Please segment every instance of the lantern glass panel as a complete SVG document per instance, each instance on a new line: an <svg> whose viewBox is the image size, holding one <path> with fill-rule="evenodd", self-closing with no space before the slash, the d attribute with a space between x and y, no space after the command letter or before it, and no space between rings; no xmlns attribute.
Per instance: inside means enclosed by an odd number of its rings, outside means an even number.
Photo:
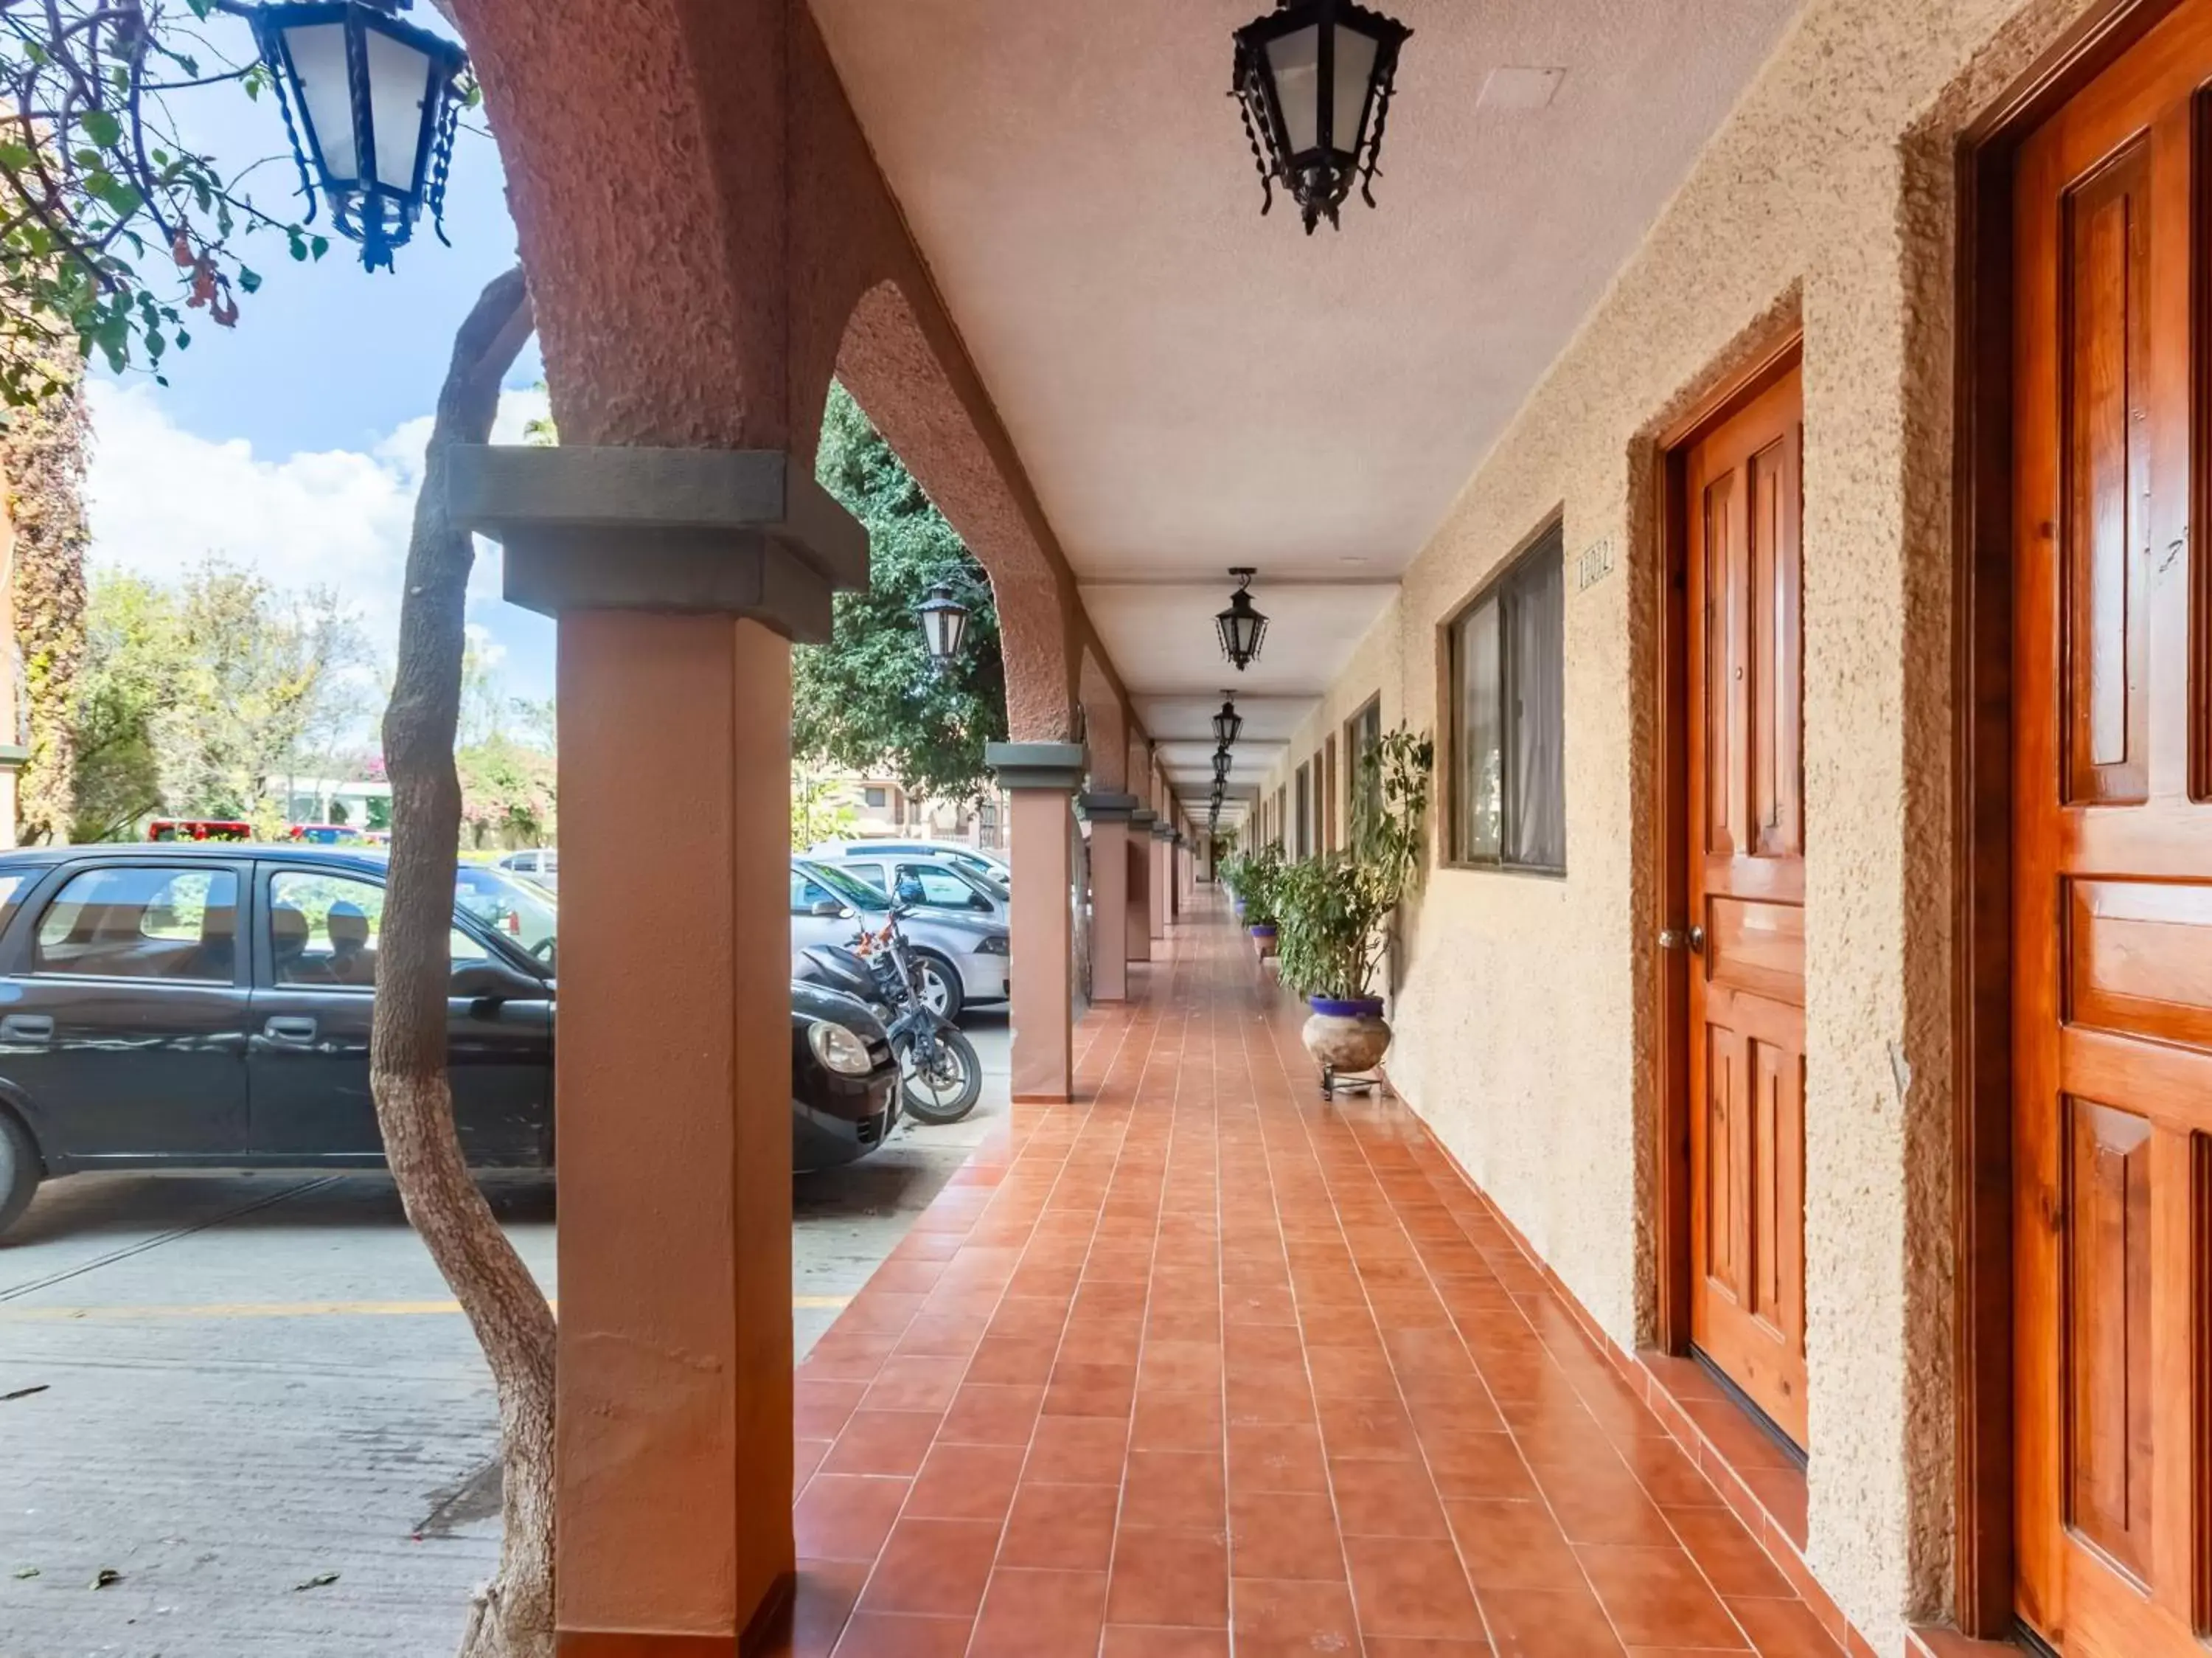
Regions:
<svg viewBox="0 0 2212 1658"><path fill-rule="evenodd" d="M1319 23L1292 29L1267 41L1266 50L1288 148L1294 155L1312 150L1318 141L1318 116L1320 91Z"/></svg>
<svg viewBox="0 0 2212 1658"><path fill-rule="evenodd" d="M434 67L428 53L370 25L364 32L377 180L386 189L400 193L411 193L416 184L422 149L425 105L430 95Z"/></svg>
<svg viewBox="0 0 2212 1658"><path fill-rule="evenodd" d="M325 174L324 184L333 190L349 190L357 186L359 168L348 77L344 23L329 22L291 26L283 30L284 44L296 77L301 102Z"/></svg>
<svg viewBox="0 0 2212 1658"><path fill-rule="evenodd" d="M1337 24L1334 33L1332 149L1348 155L1357 154L1378 49L1378 41L1349 21Z"/></svg>

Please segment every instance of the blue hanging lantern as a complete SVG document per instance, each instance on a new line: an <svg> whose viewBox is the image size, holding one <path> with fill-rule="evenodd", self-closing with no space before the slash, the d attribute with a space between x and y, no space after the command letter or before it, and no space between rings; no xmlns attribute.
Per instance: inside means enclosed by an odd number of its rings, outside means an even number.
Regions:
<svg viewBox="0 0 2212 1658"><path fill-rule="evenodd" d="M407 242L425 206L443 243L442 201L462 95L459 82L468 58L459 43L404 21L397 15L411 0L283 0L250 9L249 15L264 60L270 69L313 221L319 193L340 233L361 244L364 267L392 269L393 250Z"/></svg>

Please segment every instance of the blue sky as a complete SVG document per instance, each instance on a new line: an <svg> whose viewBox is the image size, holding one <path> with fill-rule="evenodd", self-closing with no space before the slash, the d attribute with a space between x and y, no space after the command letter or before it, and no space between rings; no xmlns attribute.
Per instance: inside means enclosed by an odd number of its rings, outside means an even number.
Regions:
<svg viewBox="0 0 2212 1658"><path fill-rule="evenodd" d="M323 261L295 265L277 236L247 238L240 251L266 280L258 293L243 298L237 327L193 326L191 349L170 357L166 388L144 377L99 376L93 391L95 447L87 485L94 563L173 575L212 553L257 568L282 585L331 584L360 610L380 649L388 649L396 617L400 562L428 426L456 327L484 284L514 262L515 241L496 152L479 119L457 143L447 203L447 248L424 226L397 257L397 272L363 271L355 245L337 238ZM272 215L297 216L296 178L276 108L227 85L183 94L174 107L185 139L233 174L266 156L249 179L253 197ZM489 548L471 596L471 616L516 696L551 695L552 624L497 599L496 549ZM543 401L527 390L543 374L533 345L511 375L498 436L512 439ZM210 32L225 49L246 52L243 27L223 21Z"/></svg>

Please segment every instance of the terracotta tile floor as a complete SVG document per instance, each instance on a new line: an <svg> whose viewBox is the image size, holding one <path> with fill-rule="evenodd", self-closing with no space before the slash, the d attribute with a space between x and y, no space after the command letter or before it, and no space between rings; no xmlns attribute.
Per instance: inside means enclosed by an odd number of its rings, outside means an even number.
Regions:
<svg viewBox="0 0 2212 1658"><path fill-rule="evenodd" d="M1133 1003L1093 1010L1078 1032L1079 1105L1023 1108L952 1181L799 1370L796 1527L802 1570L789 1658L1585 1658L1733 1653L1831 1658L1838 1651L1750 1536L1617 1375L1407 1110L1394 1100L1321 1101L1292 1009L1209 893L1158 964L1132 971Z"/></svg>

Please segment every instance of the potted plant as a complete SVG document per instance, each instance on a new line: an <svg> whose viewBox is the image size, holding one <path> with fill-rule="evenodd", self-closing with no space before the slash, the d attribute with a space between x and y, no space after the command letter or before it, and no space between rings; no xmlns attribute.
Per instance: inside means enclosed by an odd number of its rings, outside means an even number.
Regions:
<svg viewBox="0 0 2212 1658"><path fill-rule="evenodd" d="M1381 1000L1370 991L1388 943L1392 917L1419 875L1425 848L1425 816L1433 756L1433 742L1401 728L1384 736L1362 759L1354 796L1352 847L1279 870L1272 890L1279 930L1280 974L1285 984L1307 997L1312 1013L1301 1035L1330 1087L1336 1073L1366 1073L1380 1061L1392 1039Z"/></svg>
<svg viewBox="0 0 2212 1658"><path fill-rule="evenodd" d="M1236 887L1243 919L1263 960L1276 953L1278 933L1278 891L1285 867L1280 848L1269 843L1238 857L1239 883Z"/></svg>

